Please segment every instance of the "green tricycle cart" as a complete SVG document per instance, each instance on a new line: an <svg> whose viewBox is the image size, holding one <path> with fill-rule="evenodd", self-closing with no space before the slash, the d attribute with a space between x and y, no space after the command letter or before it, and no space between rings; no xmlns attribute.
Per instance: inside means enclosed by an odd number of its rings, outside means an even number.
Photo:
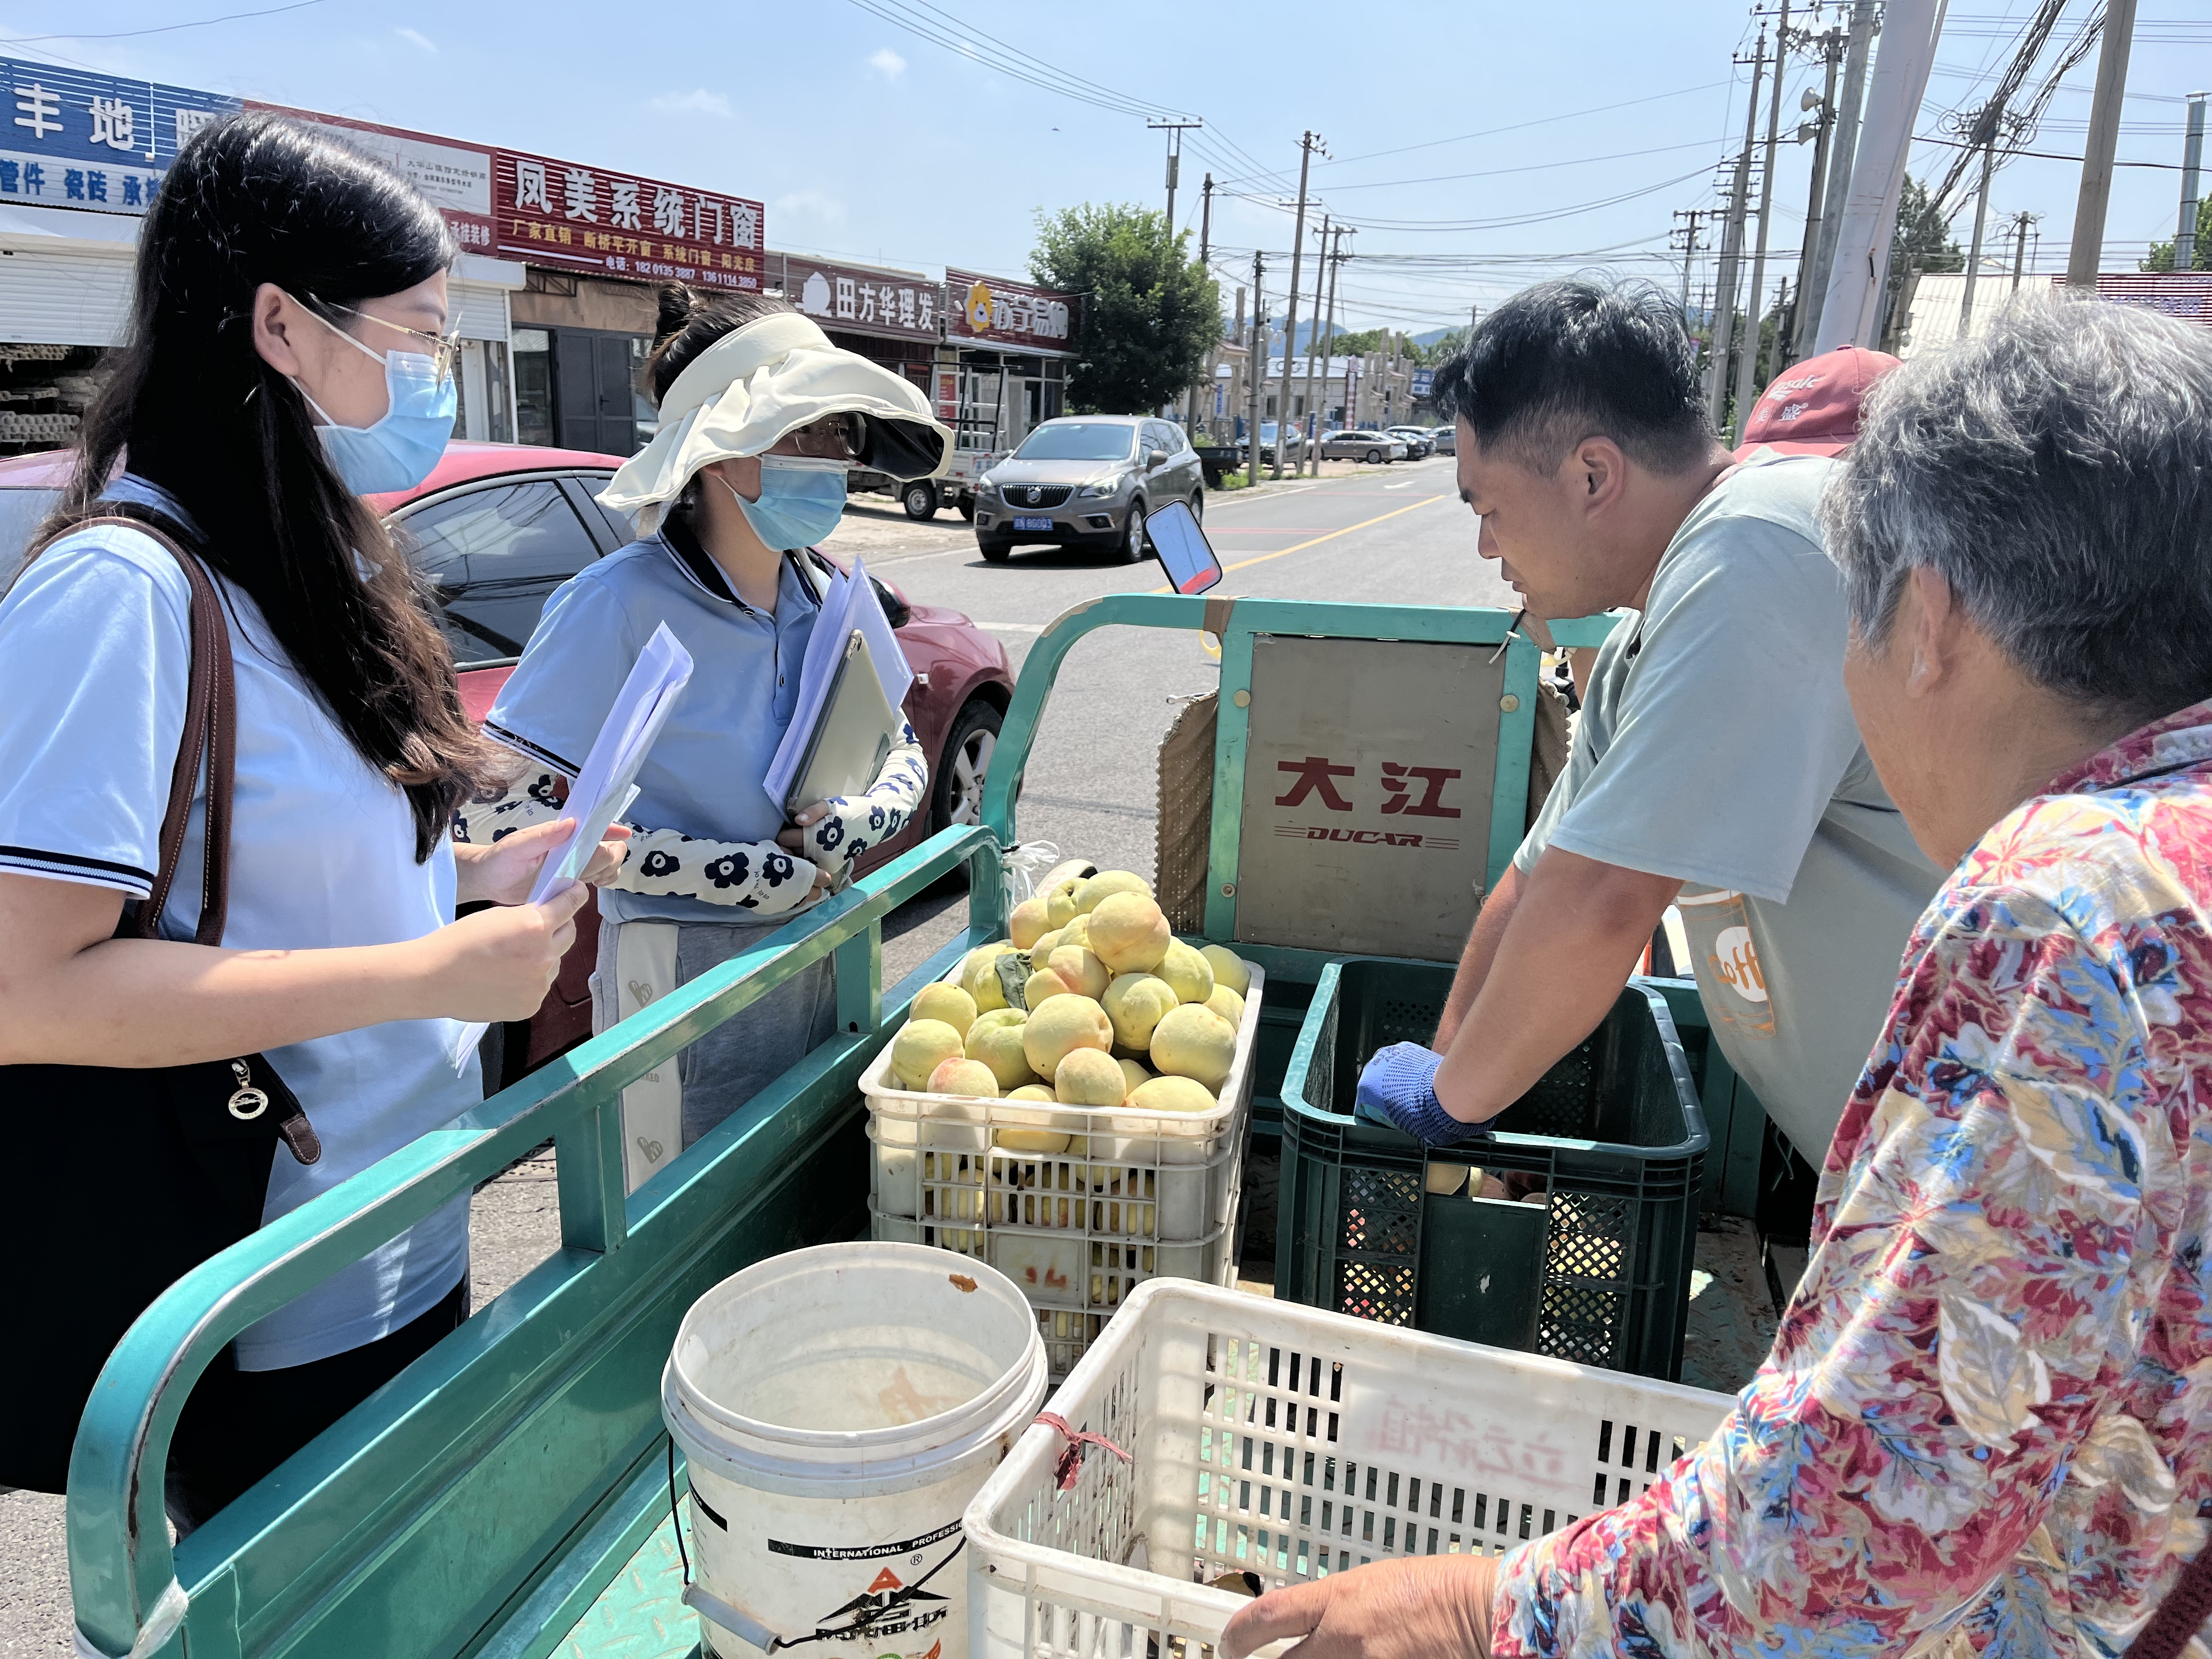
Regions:
<svg viewBox="0 0 2212 1659"><path fill-rule="evenodd" d="M921 985L1006 929L1006 866L1025 761L1054 676L1076 641L1109 625L1210 632L1222 643L1209 781L1181 836L1194 873L1173 919L1185 935L1224 943L1265 968L1267 988L1252 1118L1255 1148L1284 1163L1277 1231L1279 1295L1528 1347L1571 1328L1577 1357L1663 1375L1679 1358L1691 1209L1728 1206L1763 1131L1705 1038L1689 988L1634 988L1579 1057L1514 1154L1466 1153L1553 1182L1552 1206L1602 1259L1543 1263L1534 1290L1487 1304L1459 1285L1443 1243L1526 1236L1539 1210L1514 1217L1452 1185L1454 1164L1344 1115L1361 1047L1421 1030L1484 892L1505 868L1527 821L1540 653L1505 612L1124 594L1078 606L1046 629L1028 654L994 760L981 825L949 829L732 960L215 1258L176 1283L131 1328L102 1372L73 1448L66 1524L79 1652L143 1659L441 1659L690 1653L699 1638L683 1589L671 1498L684 1481L660 1418L660 1376L683 1315L708 1288L768 1255L869 1232L870 1152L858 1081ZM202 1371L246 1327L551 1139L557 1158L561 1247L439 1346L175 1547L164 1520L162 1468L180 1407ZM838 1034L635 1192L624 1193L622 1089L824 956L836 962ZM895 986L881 982L884 918L964 864L970 882L967 929ZM1670 1144L1620 1146L1575 1121L1569 1096L1601 1093L1616 1073L1645 1111L1674 1098ZM1668 1179L1690 1195L1663 1215L1634 1194ZM1556 629L1561 645L1597 643L1610 618Z"/></svg>

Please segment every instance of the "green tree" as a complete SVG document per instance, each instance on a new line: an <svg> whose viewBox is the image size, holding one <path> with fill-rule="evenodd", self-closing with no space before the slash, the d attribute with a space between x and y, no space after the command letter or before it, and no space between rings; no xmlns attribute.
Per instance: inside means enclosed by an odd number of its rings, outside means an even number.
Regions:
<svg viewBox="0 0 2212 1659"><path fill-rule="evenodd" d="M1217 283L1188 254L1188 232L1170 238L1163 213L1126 204L1088 204L1038 216L1038 237L1030 261L1031 276L1041 286L1084 295L1079 359L1071 368L1066 397L1073 413L1147 413L1179 397L1203 374L1206 353L1225 335Z"/></svg>
<svg viewBox="0 0 2212 1659"><path fill-rule="evenodd" d="M2200 200L2197 222L2196 240L2192 264L2195 269L2204 270L2212 260L2212 196ZM2152 241L2147 258L2140 262L2140 270L2148 272L2171 272L2174 268L2174 242L2170 240L2163 242Z"/></svg>
<svg viewBox="0 0 2212 1659"><path fill-rule="evenodd" d="M1885 349L1893 350L1905 320L1899 307L1908 272L1954 272L1965 270L1966 252L1951 235L1949 223L1923 185L1907 174L1903 181L1897 220L1891 248L1882 309L1881 343Z"/></svg>

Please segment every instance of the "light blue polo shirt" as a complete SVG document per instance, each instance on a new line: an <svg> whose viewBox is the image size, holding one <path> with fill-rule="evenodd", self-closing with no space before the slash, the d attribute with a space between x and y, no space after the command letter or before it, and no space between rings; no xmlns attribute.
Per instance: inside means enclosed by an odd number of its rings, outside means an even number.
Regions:
<svg viewBox="0 0 2212 1659"><path fill-rule="evenodd" d="M787 556L781 564L775 615L770 617L703 581L663 534L630 544L583 570L550 596L518 666L501 691L484 729L489 736L574 778L646 641L664 622L694 659L693 674L636 779L639 794L624 817L635 824L708 840L743 842L771 842L786 822L762 784L793 713L803 659L820 606L814 591ZM599 891L603 913L618 922L643 920L743 924L752 912L690 897L641 895L608 887ZM780 915L759 919L765 927L790 920Z"/></svg>
<svg viewBox="0 0 2212 1659"><path fill-rule="evenodd" d="M167 550L137 531L104 526L65 536L21 573L0 611L0 872L87 883L143 899L158 863L158 835L184 720L190 653L188 581ZM218 577L228 603L236 688L237 748L225 948L289 950L393 944L422 937L453 919L455 864L447 842L419 865L406 795L362 759L269 632L251 598ZM271 1221L481 1103L476 1059L458 1076L451 1060L453 1021L386 1022L270 1050L265 1056L299 1097L324 1145L321 1160L308 1167L276 1151L264 1219ZM465 1195L246 1330L235 1345L241 1369L274 1370L362 1346L427 1312L466 1272L468 1200ZM188 941L197 927L204 830L204 785L195 799L161 933ZM107 493L184 517L156 487L126 477ZM51 1171L97 1200L98 1171Z"/></svg>

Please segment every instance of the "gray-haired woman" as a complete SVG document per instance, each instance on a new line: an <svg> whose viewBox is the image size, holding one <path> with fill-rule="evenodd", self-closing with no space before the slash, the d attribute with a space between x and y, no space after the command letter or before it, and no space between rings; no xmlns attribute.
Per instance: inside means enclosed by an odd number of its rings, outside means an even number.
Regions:
<svg viewBox="0 0 2212 1659"><path fill-rule="evenodd" d="M1310 1631L1300 1659L1480 1650L1520 1654L2113 1655L2126 1650L2212 1530L2212 337L2148 312L2075 301L2015 308L1986 337L1908 363L1877 387L1823 505L1828 548L1847 578L1854 624L1844 676L1869 754L1924 851L1952 872L1911 939L1890 1013L1827 1154L1814 1224L1815 1254L1765 1363L1716 1437L1634 1500L1505 1554L1389 1563L1265 1596L1231 1624L1224 1655Z"/></svg>

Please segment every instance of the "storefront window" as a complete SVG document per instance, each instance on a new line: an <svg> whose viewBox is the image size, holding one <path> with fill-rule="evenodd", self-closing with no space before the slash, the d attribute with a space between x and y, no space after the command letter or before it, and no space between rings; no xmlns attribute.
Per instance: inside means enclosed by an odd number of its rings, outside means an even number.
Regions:
<svg viewBox="0 0 2212 1659"><path fill-rule="evenodd" d="M555 443L551 357L550 331L543 329L519 328L513 330L510 344L514 356L514 379L515 392L515 441L525 445L550 446Z"/></svg>
<svg viewBox="0 0 2212 1659"><path fill-rule="evenodd" d="M653 342L649 337L632 336L629 341L630 371L629 380L632 388L636 431L635 447L641 449L657 434L659 421L658 410L646 389L649 384L646 373L646 364L651 352Z"/></svg>
<svg viewBox="0 0 2212 1659"><path fill-rule="evenodd" d="M471 340L464 342L456 368L457 416L453 435L456 438L483 441L513 441L514 426L508 404L507 347L505 342Z"/></svg>

